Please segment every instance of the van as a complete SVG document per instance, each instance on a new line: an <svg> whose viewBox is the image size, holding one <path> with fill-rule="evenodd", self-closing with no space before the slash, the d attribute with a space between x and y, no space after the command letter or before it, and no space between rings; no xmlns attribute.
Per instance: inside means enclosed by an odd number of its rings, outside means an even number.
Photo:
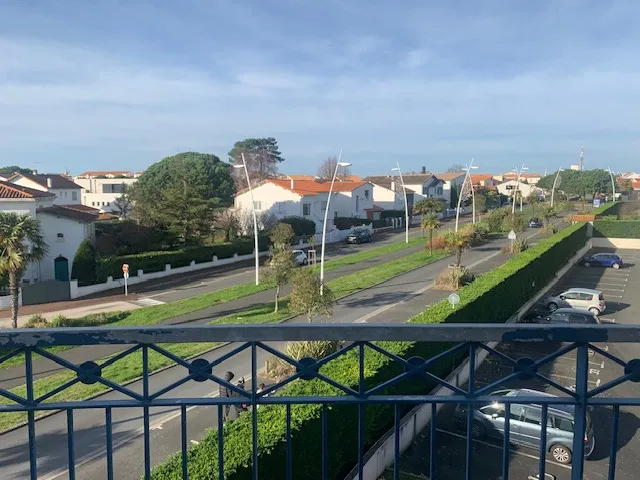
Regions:
<svg viewBox="0 0 640 480"><path fill-rule="evenodd" d="M547 418L546 440L547 450L556 462L567 465L572 463L572 455L574 431L574 405L548 405ZM509 427L509 438L512 443L539 450L541 442L542 430L541 420L542 416L542 407L538 404L525 404L511 403ZM505 403L495 402L490 404L478 405L470 405L473 410L473 424L472 436L477 439L487 437L500 438L504 437L505 409ZM505 389L491 393L490 396L501 396L508 397L512 401L520 397L557 397L548 393L529 389ZM585 454L586 459L592 454L595 447L595 441L591 419L588 411L586 415ZM454 413L454 418L458 426L462 427L466 426L468 405L458 404Z"/></svg>

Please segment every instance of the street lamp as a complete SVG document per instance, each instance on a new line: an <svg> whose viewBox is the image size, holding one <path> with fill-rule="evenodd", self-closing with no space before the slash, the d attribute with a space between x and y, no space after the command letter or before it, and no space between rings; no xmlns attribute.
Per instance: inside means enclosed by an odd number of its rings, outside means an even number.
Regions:
<svg viewBox="0 0 640 480"><path fill-rule="evenodd" d="M606 171L609 172L612 184L612 189L613 199L614 203L616 200L615 195L615 184L614 180L613 173L610 167L608 167Z"/></svg>
<svg viewBox="0 0 640 480"><path fill-rule="evenodd" d="M554 195L557 182L559 178L560 173L564 171L565 170L561 167L560 166L555 177L552 188L551 202L550 204L551 208L553 208L554 202Z"/></svg>
<svg viewBox="0 0 640 480"><path fill-rule="evenodd" d="M400 169L399 162L397 162L397 167L392 169L392 171L397 171L399 175L403 191L404 202L405 208L405 242L408 243L409 241L409 221L408 204L405 185L404 183L402 174Z"/></svg>
<svg viewBox="0 0 640 480"><path fill-rule="evenodd" d="M321 250L320 271L320 294L323 295L324 277L324 268L325 246L326 233L328 216L329 209L330 205L330 201L335 180L337 176L338 170L341 167L349 167L352 163L345 162L341 162L342 150L340 151L331 183L324 216L322 236Z"/></svg>
<svg viewBox="0 0 640 480"><path fill-rule="evenodd" d="M462 170L467 172L466 173L458 196L458 200L456 212L456 216L455 231L458 232L459 216L459 212L461 207L462 193L463 195L465 185L468 177L471 183L472 201L473 219L473 223L475 223L475 204L473 184L470 175L471 170L479 167L473 165L474 159L472 159L469 165Z"/></svg>
<svg viewBox="0 0 640 480"><path fill-rule="evenodd" d="M516 186L514 193L512 207L512 215L516 214L515 213L515 207L516 199L519 188L520 179L521 175L524 170L528 170L528 167L525 167L523 163L519 171L517 168L513 171L517 173ZM521 200L520 211L522 211L522 197L521 195Z"/></svg>
<svg viewBox="0 0 640 480"><path fill-rule="evenodd" d="M254 243L255 265L255 284L259 286L259 252L258 229L257 218L254 199L249 175L244 155L245 154L241 153L242 164L234 164L232 168L239 169L244 169L245 173L251 200L253 221L254 227Z"/></svg>

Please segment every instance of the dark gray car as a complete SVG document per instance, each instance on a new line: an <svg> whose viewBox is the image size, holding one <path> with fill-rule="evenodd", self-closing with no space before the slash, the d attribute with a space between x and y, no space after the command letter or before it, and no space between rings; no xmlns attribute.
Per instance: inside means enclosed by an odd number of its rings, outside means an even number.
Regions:
<svg viewBox="0 0 640 480"><path fill-rule="evenodd" d="M546 431L548 451L557 463L568 464L572 463L572 455L574 431L574 405L549 405L547 412L547 427ZM539 449L542 432L541 420L542 416L542 405L512 403L510 411L509 438L512 443ZM473 407L473 427L472 436L477 439L485 437L502 438L504 434L505 412L505 404L497 402ZM489 395L509 397L512 401L519 397L556 397L545 392L527 389L503 389ZM590 416L587 412L586 421L585 450L585 457L590 457L596 445ZM453 414L457 424L462 427L466 424L468 406L460 403Z"/></svg>

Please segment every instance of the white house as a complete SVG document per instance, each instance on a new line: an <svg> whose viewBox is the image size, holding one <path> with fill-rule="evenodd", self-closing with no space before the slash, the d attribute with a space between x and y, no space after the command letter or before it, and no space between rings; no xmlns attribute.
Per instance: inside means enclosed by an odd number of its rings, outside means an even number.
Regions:
<svg viewBox="0 0 640 480"><path fill-rule="evenodd" d="M380 183L371 181L374 207L380 207L376 210L404 210L405 207L401 189L396 188L395 182L391 181L386 183L380 182ZM411 207L414 202L414 191L408 188L406 189L407 197L407 202Z"/></svg>
<svg viewBox="0 0 640 480"><path fill-rule="evenodd" d="M512 197L518 184L515 180L511 180L498 184L496 188L500 194L510 197ZM542 189L531 184L520 181L518 188L522 195L524 199L528 198L532 193L540 193Z"/></svg>
<svg viewBox="0 0 640 480"><path fill-rule="evenodd" d="M40 221L41 228L48 250L46 257L38 263L29 265L23 278L30 283L49 280L69 280L73 259L80 243L85 239L95 239L94 221L98 218L98 211L94 209L88 209L82 205L55 205L56 194L26 187L13 183L0 181L0 211L28 214Z"/></svg>
<svg viewBox="0 0 640 480"><path fill-rule="evenodd" d="M312 180L297 180L293 178L288 179L267 179L253 186L253 197L256 211L268 214L272 214L279 219L294 216L299 216L307 218L315 222L317 231L321 231L331 182ZM334 183L330 205L329 220L338 217L349 217L366 218L366 211L373 207L373 186L370 182L338 181ZM233 207L238 210L251 211L251 196L248 189L243 189L236 194Z"/></svg>
<svg viewBox="0 0 640 480"><path fill-rule="evenodd" d="M35 174L17 173L10 177L9 181L14 184L37 190L51 193L55 195L53 202L56 205L62 205L81 204L81 186L76 184L69 178L63 175L57 174Z"/></svg>
<svg viewBox="0 0 640 480"><path fill-rule="evenodd" d="M82 187L81 200L83 205L98 209L102 213L109 213L118 211L114 201L123 193L123 185L129 187L136 183L140 174L127 171L88 171L74 177L74 182Z"/></svg>
<svg viewBox="0 0 640 480"><path fill-rule="evenodd" d="M435 173L433 174L436 178L441 180L443 182L442 187L442 197L446 204L453 208L457 206L452 204L452 189L459 191L465 178L466 172L447 172L445 173ZM454 197L454 201L455 199L458 197Z"/></svg>

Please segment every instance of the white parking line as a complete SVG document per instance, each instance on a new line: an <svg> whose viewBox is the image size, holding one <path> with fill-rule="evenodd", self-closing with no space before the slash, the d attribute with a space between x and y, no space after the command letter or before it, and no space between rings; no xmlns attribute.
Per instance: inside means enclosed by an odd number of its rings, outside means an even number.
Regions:
<svg viewBox="0 0 640 480"><path fill-rule="evenodd" d="M468 438L464 435L446 430L437 428L436 431L440 433L448 435L461 439L465 439ZM540 461L540 457L530 454L526 453L510 448L510 453L523 456L528 458ZM502 450L502 446L500 446L479 440L473 440L473 442L499 450ZM546 463L548 463L562 467L566 469L571 470L571 465L564 465L548 459L545 459Z"/></svg>
<svg viewBox="0 0 640 480"><path fill-rule="evenodd" d="M555 358L552 362L559 360L570 362L574 364L577 362L576 357L569 356L571 352L568 353L561 356ZM519 349L513 349L515 352L533 356L533 357L537 356L541 356L541 352L537 352ZM595 365L603 367L605 362L595 362L589 361L589 365ZM489 356L488 358L497 358ZM512 355L511 358L515 360ZM507 353L503 352L504 353L508 355Z"/></svg>
<svg viewBox="0 0 640 480"><path fill-rule="evenodd" d="M584 284L602 286L606 285L607 286L620 287L624 287L627 285L628 281L625 280L624 282L620 281L615 282L599 281L595 282L579 279L577 279L567 283L576 284Z"/></svg>
<svg viewBox="0 0 640 480"><path fill-rule="evenodd" d="M575 376L571 377L570 376L562 375L550 372L543 372L538 369L537 373L545 377L552 378L550 379L556 378L564 380L569 380L575 382L576 378ZM507 369L512 370L511 366L494 363L495 366L499 369ZM586 380L590 383L596 386L599 386L601 380L597 379L598 380ZM590 369L590 374L599 375L599 371L600 370L594 369ZM594 373L597 371L598 373Z"/></svg>

